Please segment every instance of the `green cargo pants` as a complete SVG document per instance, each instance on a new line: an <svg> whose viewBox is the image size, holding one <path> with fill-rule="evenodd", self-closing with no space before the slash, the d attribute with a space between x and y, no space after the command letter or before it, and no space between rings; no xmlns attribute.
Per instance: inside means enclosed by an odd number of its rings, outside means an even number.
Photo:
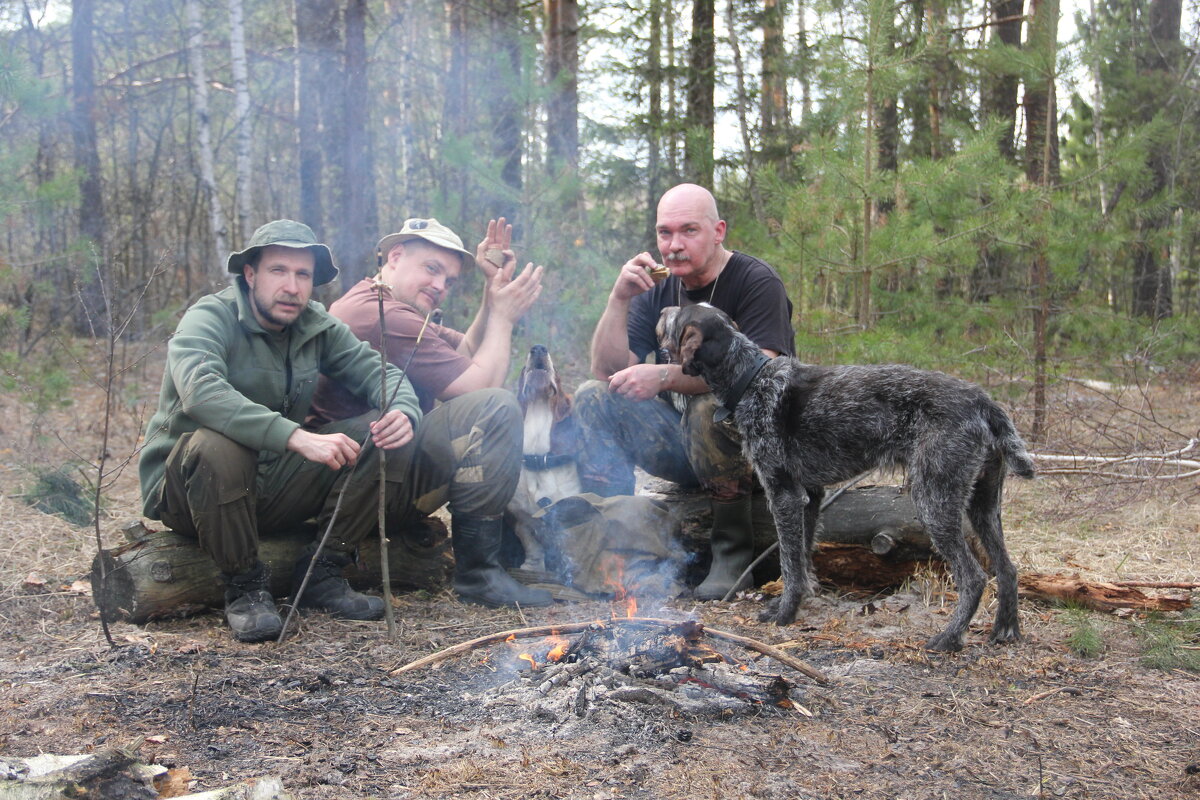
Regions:
<svg viewBox="0 0 1200 800"><path fill-rule="evenodd" d="M258 559L259 532L284 532L315 516L322 534L327 526L344 483L346 488L327 548L351 553L360 541L374 529L377 516L379 451L374 446L362 448L355 468L347 467L336 471L291 452L280 454L254 451L208 428L180 436L168 457L160 507L160 519L174 531L197 538L201 547L224 573L235 576L251 569ZM322 426L317 433L344 433L361 444L378 412L373 412ZM403 463L388 466L389 483L400 481Z"/></svg>
<svg viewBox="0 0 1200 800"><path fill-rule="evenodd" d="M210 430L203 429L181 437L168 457L160 519L174 531L195 537L223 572L237 575L250 569L257 559L258 534L285 531L315 516L323 535L344 482L348 483L327 547L349 553L377 529L378 449L365 447L355 468L335 471L294 454L260 454ZM479 516L500 516L512 495L520 474L522 430L520 408L511 392L487 388L450 400L424 416L411 443L386 453L387 511L389 526L431 513L449 501L451 512ZM362 443L377 412L328 424L315 431L319 433L343 432Z"/></svg>

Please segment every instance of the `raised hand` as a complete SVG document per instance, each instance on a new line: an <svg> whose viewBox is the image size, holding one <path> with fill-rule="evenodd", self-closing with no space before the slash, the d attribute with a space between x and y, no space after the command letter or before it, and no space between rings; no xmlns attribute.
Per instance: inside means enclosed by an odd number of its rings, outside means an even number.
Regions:
<svg viewBox="0 0 1200 800"><path fill-rule="evenodd" d="M516 264L515 253L511 250L512 232L512 225L506 223L504 216L497 219L489 220L485 236L478 246L476 252L476 263L483 272L486 280L490 282L494 276L508 266Z"/></svg>

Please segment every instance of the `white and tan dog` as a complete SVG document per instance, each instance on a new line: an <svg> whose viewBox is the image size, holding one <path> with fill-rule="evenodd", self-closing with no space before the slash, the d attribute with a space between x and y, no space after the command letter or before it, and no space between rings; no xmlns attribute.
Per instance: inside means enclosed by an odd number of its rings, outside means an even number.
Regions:
<svg viewBox="0 0 1200 800"><path fill-rule="evenodd" d="M545 544L539 535L540 528L534 515L565 497L581 494L575 458L576 442L574 421L571 416L571 399L563 390L546 346L534 345L518 380L517 396L524 418L523 464L517 488L507 510L515 532L525 550L523 569L545 571Z"/></svg>

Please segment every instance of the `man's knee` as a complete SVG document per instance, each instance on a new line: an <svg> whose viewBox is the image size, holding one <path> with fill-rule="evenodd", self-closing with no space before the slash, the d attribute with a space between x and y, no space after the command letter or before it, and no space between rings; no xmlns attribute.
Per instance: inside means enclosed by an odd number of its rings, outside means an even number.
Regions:
<svg viewBox="0 0 1200 800"><path fill-rule="evenodd" d="M201 428L193 432L184 435L177 444L177 452L173 451L168 461L168 467L180 468L189 473L201 467L207 472L221 474L253 472L257 463L258 453L220 433L208 428Z"/></svg>

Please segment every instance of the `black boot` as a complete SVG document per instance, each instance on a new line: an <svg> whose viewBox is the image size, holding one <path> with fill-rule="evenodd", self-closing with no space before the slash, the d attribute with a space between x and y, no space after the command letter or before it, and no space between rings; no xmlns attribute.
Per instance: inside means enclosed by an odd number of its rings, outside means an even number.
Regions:
<svg viewBox="0 0 1200 800"><path fill-rule="evenodd" d="M708 575L695 591L695 598L702 600L722 600L735 585L740 575L754 559L754 528L752 520L752 496L748 495L731 501L712 501L712 524L711 539L712 561ZM736 585L738 591L752 586L752 578L748 577Z"/></svg>
<svg viewBox="0 0 1200 800"><path fill-rule="evenodd" d="M256 562L254 567L247 572L237 575L221 574L226 584L225 597L225 613L226 619L236 639L245 642L257 642L277 638L282 628L282 621L269 590L269 569L263 562Z"/></svg>
<svg viewBox="0 0 1200 800"><path fill-rule="evenodd" d="M453 587L463 600L491 607L519 605L523 607L550 606L553 602L553 596L546 590L527 587L511 577L500 565L500 553L503 531L503 520L499 517L492 518L461 515L454 515L452 521L452 543L455 560Z"/></svg>
<svg viewBox="0 0 1200 800"><path fill-rule="evenodd" d="M293 572L292 587L293 597L301 585L310 560L315 561L308 584L298 602L298 607L317 609L342 618L357 620L378 620L384 616L384 604L382 598L353 591L342 574L344 569L352 560L349 554L336 551L324 550L313 560L311 547L296 564Z"/></svg>

